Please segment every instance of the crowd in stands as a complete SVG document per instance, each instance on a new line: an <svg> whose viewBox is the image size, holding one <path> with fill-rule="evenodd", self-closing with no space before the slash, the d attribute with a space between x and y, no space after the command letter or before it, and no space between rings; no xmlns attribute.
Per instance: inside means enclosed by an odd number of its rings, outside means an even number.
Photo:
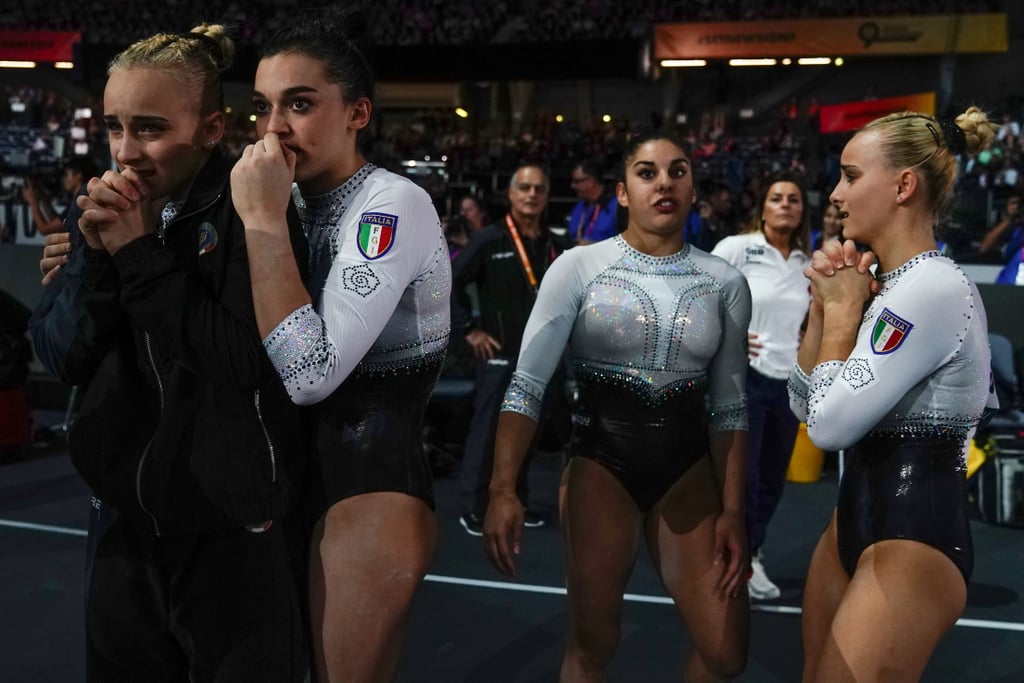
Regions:
<svg viewBox="0 0 1024 683"><path fill-rule="evenodd" d="M368 14L374 42L380 45L461 45L486 43L645 38L655 23L749 21L819 17L880 16L992 12L1002 9L1000 0L859 0L852 2L833 0L698 0L687 2L668 0L639 0L627 3L616 0L499 0L484 2L462 0L354 0ZM85 3L75 0L49 0L44 3L13 3L0 18L0 29L33 29L79 31L86 43L123 45L157 30L172 30L199 17L234 27L242 45L259 45L303 4L298 0L173 0L157 3L117 0L104 3Z"/></svg>
<svg viewBox="0 0 1024 683"><path fill-rule="evenodd" d="M377 111L371 156L380 165L401 172L403 160L445 160L444 174L423 179L443 216L457 199L446 183L494 190L520 162L536 162L551 169L554 198L572 195L567 182L573 165L585 159L603 160L608 167L613 167L628 139L628 132L638 123L658 123L655 113L648 122L619 117L607 122L595 117L582 121L557 122L553 112L539 110L530 125L517 126L502 122L482 123L455 118L447 109ZM809 188L824 198L838 179L838 152L844 139L818 135L814 124L815 102L800 105L788 101L768 132L749 133L720 114L708 113L679 131L690 145L696 180L721 182L732 188L735 225L746 223L761 177L787 168L806 176ZM58 174L63 160L78 153L92 155L101 169L108 165L99 101L73 102L62 94L39 88L7 86L1 93L6 106L0 106L0 152L5 177L49 174L53 192L59 192ZM1024 187L1024 138L1021 134L1021 111L1008 103L998 111L1004 120L997 143L978 156L964 159L960 200L951 222L960 238L949 240L952 250L964 254L975 250L986 230L992 226L1009 196ZM229 116L230 126L223 143L227 154L237 156L254 137L254 128L243 111ZM556 225L565 217L555 211L550 218ZM11 188L4 188L9 199L17 199ZM821 212L823 199L815 207Z"/></svg>

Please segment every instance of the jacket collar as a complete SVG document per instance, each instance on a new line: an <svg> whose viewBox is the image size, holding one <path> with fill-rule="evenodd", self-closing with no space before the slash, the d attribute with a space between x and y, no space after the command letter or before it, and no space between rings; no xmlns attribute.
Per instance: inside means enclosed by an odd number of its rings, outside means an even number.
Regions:
<svg viewBox="0 0 1024 683"><path fill-rule="evenodd" d="M207 205L215 200L227 190L232 162L223 155L220 150L215 148L210 157L194 179L184 204L177 214L183 216Z"/></svg>

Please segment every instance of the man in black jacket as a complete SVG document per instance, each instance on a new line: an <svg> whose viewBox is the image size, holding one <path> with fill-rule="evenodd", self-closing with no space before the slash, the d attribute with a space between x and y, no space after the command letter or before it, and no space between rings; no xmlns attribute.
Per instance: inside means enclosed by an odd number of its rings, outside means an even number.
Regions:
<svg viewBox="0 0 1024 683"><path fill-rule="evenodd" d="M509 212L498 221L475 232L453 263L452 312L452 337L461 331L476 361L474 408L460 468L460 523L470 535L482 536L483 516L487 507L487 491L492 469L495 433L500 406L514 370L524 329L535 299L540 280L550 264L562 250L564 244L549 232L546 223L549 182L545 170L536 165L529 164L518 167L512 176L508 192ZM468 287L475 284L479 302L478 314L474 315ZM541 526L544 520L528 511L526 526ZM519 488L520 500L527 501L525 467Z"/></svg>

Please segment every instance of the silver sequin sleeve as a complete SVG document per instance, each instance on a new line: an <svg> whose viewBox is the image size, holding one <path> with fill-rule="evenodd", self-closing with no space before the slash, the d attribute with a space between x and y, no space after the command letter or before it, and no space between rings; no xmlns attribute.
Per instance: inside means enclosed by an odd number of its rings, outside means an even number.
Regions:
<svg viewBox="0 0 1024 683"><path fill-rule="evenodd" d="M315 402L317 379L329 371L329 366L337 356L329 339L325 324L312 306L307 304L292 312L273 329L263 342L268 355L294 402L304 405Z"/></svg>
<svg viewBox="0 0 1024 683"><path fill-rule="evenodd" d="M519 413L539 422L541 415L541 409L543 402L545 387L537 382L533 381L519 373L515 373L511 380L501 407L501 411Z"/></svg>
<svg viewBox="0 0 1024 683"><path fill-rule="evenodd" d="M790 407L795 416L802 422L806 422L808 401L810 385L810 377L800 367L797 363L794 363L787 382L787 386Z"/></svg>
<svg viewBox="0 0 1024 683"><path fill-rule="evenodd" d="M519 413L538 421L545 390L560 361L580 309L583 274L577 266L582 265L579 256L582 252L574 254L570 250L555 260L542 280L537 299L525 327L517 365L500 410Z"/></svg>

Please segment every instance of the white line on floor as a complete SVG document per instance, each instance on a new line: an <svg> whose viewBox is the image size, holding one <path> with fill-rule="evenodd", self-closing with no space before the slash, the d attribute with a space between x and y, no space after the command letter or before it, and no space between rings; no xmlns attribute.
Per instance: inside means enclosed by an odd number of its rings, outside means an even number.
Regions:
<svg viewBox="0 0 1024 683"><path fill-rule="evenodd" d="M448 576L429 574L424 579L429 582L541 594L565 595L567 589L560 587L482 580ZM87 530L0 519L0 527L4 527L83 537L87 536ZM1024 632L1024 623L960 618L955 625L962 627ZM654 604L672 605L672 600L666 596L660 596L626 593L623 598L627 601ZM802 610L798 607L754 604L752 610L768 613L785 614L800 614Z"/></svg>
<svg viewBox="0 0 1024 683"><path fill-rule="evenodd" d="M0 520L0 527L6 527L53 533L83 537L87 536L87 530L56 526L36 524L11 520Z"/></svg>
<svg viewBox="0 0 1024 683"><path fill-rule="evenodd" d="M565 595L565 588L548 586L483 580L428 574L424 579L429 582L544 594ZM1024 632L1024 623L960 618L956 625L962 627ZM802 613L801 607L770 605L756 603L751 606L753 611L769 613L798 615ZM625 601L669 605L673 604L669 597L627 593L624 596Z"/></svg>

